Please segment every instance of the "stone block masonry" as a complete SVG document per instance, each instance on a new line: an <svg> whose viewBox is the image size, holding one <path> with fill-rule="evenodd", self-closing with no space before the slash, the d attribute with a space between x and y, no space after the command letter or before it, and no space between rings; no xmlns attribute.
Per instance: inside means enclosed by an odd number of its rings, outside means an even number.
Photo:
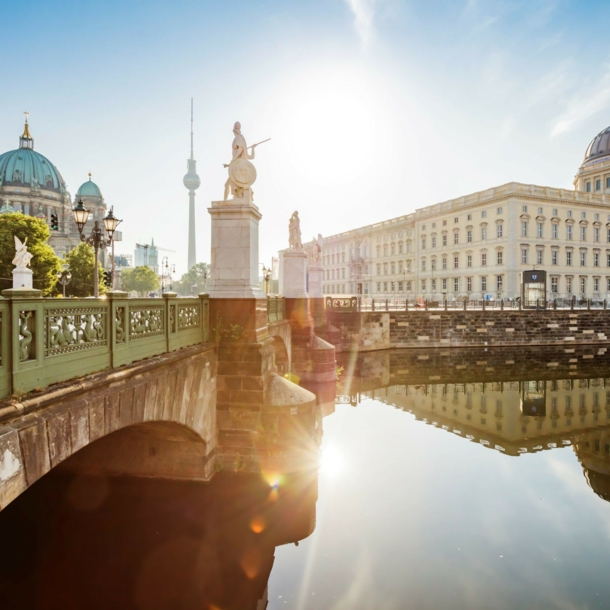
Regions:
<svg viewBox="0 0 610 610"><path fill-rule="evenodd" d="M607 344L610 336L610 310L585 310L574 312L570 310L522 311L488 311L476 310L439 312L420 311L365 313L328 313L328 322L339 329L341 339L336 351L371 351L391 348L456 347L523 346L542 345Z"/></svg>

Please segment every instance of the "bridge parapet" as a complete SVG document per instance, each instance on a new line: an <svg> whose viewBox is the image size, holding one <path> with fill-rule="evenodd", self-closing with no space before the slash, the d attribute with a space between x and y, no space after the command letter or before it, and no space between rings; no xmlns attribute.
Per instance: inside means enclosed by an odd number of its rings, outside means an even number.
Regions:
<svg viewBox="0 0 610 610"><path fill-rule="evenodd" d="M207 294L192 298L179 298L173 293L165 294L163 299L128 298L127 293L115 291L99 299L43 299L39 290L5 290L0 301L0 398L45 388L55 383L114 368L204 342L209 341L209 298Z"/></svg>
<svg viewBox="0 0 610 610"><path fill-rule="evenodd" d="M286 320L285 303L285 297L281 296L267 296L267 321L270 323Z"/></svg>

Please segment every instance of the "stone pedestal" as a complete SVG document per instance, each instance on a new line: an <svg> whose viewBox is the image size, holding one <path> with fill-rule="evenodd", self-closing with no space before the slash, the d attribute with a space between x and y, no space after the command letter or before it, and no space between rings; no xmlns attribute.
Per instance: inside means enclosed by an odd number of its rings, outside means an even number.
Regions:
<svg viewBox="0 0 610 610"><path fill-rule="evenodd" d="M258 248L259 244L259 222L262 217L257 207L245 199L233 199L226 201L214 201L208 210L212 218L211 225L211 272L209 292L211 298L246 299L265 299L259 280Z"/></svg>
<svg viewBox="0 0 610 610"><path fill-rule="evenodd" d="M33 273L31 269L27 268L16 268L12 270L13 278L13 289L33 289Z"/></svg>
<svg viewBox="0 0 610 610"><path fill-rule="evenodd" d="M308 270L308 291L310 298L323 298L323 268L316 266L311 266Z"/></svg>
<svg viewBox="0 0 610 610"><path fill-rule="evenodd" d="M307 298L307 287L306 283L307 269L307 254L302 250L285 250L280 253L279 280L279 294L288 298Z"/></svg>

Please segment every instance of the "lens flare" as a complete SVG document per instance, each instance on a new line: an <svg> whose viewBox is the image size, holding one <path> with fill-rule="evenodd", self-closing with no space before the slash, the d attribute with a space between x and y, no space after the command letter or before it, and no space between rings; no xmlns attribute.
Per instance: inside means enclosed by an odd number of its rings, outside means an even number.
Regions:
<svg viewBox="0 0 610 610"><path fill-rule="evenodd" d="M253 532L258 534L264 531L266 524L264 518L260 516L256 516L258 517L253 518L250 523L250 527Z"/></svg>

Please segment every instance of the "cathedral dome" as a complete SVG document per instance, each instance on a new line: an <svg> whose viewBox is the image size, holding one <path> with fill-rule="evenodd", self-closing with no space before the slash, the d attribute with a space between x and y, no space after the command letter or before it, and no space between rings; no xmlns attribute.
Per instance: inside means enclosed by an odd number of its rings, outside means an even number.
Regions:
<svg viewBox="0 0 610 610"><path fill-rule="evenodd" d="M11 186L16 187L23 186L60 193L65 193L65 184L57 168L45 157L31 148L20 148L0 155L0 186Z"/></svg>
<svg viewBox="0 0 610 610"><path fill-rule="evenodd" d="M585 155L584 162L603 157L610 156L610 127L608 127L602 131L592 140L587 149Z"/></svg>
<svg viewBox="0 0 610 610"><path fill-rule="evenodd" d="M96 197L102 199L103 197L100 189L96 183L91 180L91 174L89 174L89 180L81 185L78 190L76 194L76 198L85 197Z"/></svg>

